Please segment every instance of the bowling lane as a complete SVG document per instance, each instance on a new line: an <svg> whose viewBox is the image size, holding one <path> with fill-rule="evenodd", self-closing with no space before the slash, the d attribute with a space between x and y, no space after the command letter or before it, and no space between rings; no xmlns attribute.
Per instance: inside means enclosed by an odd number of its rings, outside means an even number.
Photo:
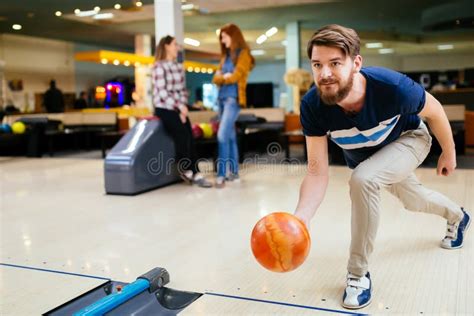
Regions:
<svg viewBox="0 0 474 316"><path fill-rule="evenodd" d="M0 310L2 315L38 315L48 311L105 282L105 280L50 272L0 265L0 291L2 295L0 302Z"/></svg>
<svg viewBox="0 0 474 316"><path fill-rule="evenodd" d="M197 188L179 184L132 197L104 195L102 173L103 161L64 159L25 159L1 163L2 207L2 243L1 262L20 264L108 277L118 281L131 282L138 276L156 266L164 267L171 273L170 287L182 290L216 293L340 310L340 300L345 281L346 266L350 236L350 206L347 183L351 171L341 167L331 167L330 182L327 195L311 227L312 246L307 260L296 271L280 274L264 270L254 259L250 250L250 233L257 220L273 211L293 211L304 172L303 166L249 165L243 167L241 183L231 183L223 190ZM371 267L374 285L374 302L363 312L376 313L388 311L396 313L473 313L474 293L468 289L474 281L473 271L468 269L468 263L474 261L474 247L471 234L463 251L444 251L437 246L445 231L445 221L436 217L404 211L400 203L383 191L382 198L382 219ZM458 171L452 178L436 177L433 169L421 169L416 172L421 181L474 209L471 195L474 171ZM43 307L43 296L54 296L54 293L46 292L29 301L30 305Z"/></svg>

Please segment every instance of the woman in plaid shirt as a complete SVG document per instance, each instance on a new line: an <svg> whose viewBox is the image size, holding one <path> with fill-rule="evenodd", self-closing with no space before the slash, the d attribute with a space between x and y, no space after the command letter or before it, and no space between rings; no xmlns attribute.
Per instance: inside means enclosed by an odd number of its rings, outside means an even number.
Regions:
<svg viewBox="0 0 474 316"><path fill-rule="evenodd" d="M185 85L184 69L182 65L177 62L179 47L174 37L168 35L162 38L156 48L155 61L152 72L153 88L153 101L155 109L155 115L160 118L169 134L174 140L176 152L176 159L178 163L178 169L183 180L190 184L196 184L201 187L212 187L212 184L203 177L199 172L190 122L188 117L187 96Z"/></svg>

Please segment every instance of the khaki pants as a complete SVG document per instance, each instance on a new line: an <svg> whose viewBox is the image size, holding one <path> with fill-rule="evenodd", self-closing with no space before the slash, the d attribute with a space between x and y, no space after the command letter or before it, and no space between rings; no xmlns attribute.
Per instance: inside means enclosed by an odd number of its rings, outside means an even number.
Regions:
<svg viewBox="0 0 474 316"><path fill-rule="evenodd" d="M425 159L431 146L431 138L425 124L421 122L418 129L405 132L395 141L384 147L369 158L358 165L354 170L349 182L352 205L350 258L348 264L348 271L357 276L364 276L368 269L368 261L372 251L379 223L380 213L380 187L384 188L400 199L406 209L411 211L435 214L443 217L450 222L455 222L461 219L463 215L460 206L441 194L424 187L415 176L414 171Z"/></svg>

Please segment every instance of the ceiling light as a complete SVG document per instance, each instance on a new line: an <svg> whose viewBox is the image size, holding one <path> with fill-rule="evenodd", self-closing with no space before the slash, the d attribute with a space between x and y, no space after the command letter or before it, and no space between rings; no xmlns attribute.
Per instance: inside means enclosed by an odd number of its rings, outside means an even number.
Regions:
<svg viewBox="0 0 474 316"><path fill-rule="evenodd" d="M275 27L274 27L270 28L270 29L266 31L265 35L268 37L270 37L277 33L278 31L279 30Z"/></svg>
<svg viewBox="0 0 474 316"><path fill-rule="evenodd" d="M98 20L108 19L112 19L114 16L114 14L112 13L100 13L102 14L98 14L94 15L93 19Z"/></svg>
<svg viewBox="0 0 474 316"><path fill-rule="evenodd" d="M267 40L267 36L264 34L260 36L259 36L256 41L257 44L261 44Z"/></svg>
<svg viewBox="0 0 474 316"><path fill-rule="evenodd" d="M13 24L12 27L13 30L21 30L22 28L23 27L19 24Z"/></svg>
<svg viewBox="0 0 474 316"><path fill-rule="evenodd" d="M192 72L193 71L193 67L188 67L187 70L188 72Z"/></svg>
<svg viewBox="0 0 474 316"><path fill-rule="evenodd" d="M61 11L57 11L56 10L55 15L58 17L62 16L62 12Z"/></svg>
<svg viewBox="0 0 474 316"><path fill-rule="evenodd" d="M80 9L75 9L74 12L77 16L81 11Z"/></svg>
<svg viewBox="0 0 474 316"><path fill-rule="evenodd" d="M140 7L144 4L140 1L138 1L134 4L138 7Z"/></svg>
<svg viewBox="0 0 474 316"><path fill-rule="evenodd" d="M182 10L185 11L193 10L194 8L194 4L190 3L188 4L182 4L181 7Z"/></svg>
<svg viewBox="0 0 474 316"><path fill-rule="evenodd" d="M263 50L251 50L251 54L254 56L260 56L265 54L265 51Z"/></svg>
<svg viewBox="0 0 474 316"><path fill-rule="evenodd" d="M135 62L134 65L136 67L138 67L142 65L138 62Z"/></svg>
<svg viewBox="0 0 474 316"><path fill-rule="evenodd" d="M101 61L102 64L107 64L108 62L109 61L105 58L102 58Z"/></svg>
<svg viewBox="0 0 474 316"><path fill-rule="evenodd" d="M201 72L201 69L199 67L195 67L194 70L194 72L199 73Z"/></svg>
<svg viewBox="0 0 474 316"><path fill-rule="evenodd" d="M97 12L98 12L102 9L98 6L96 6L95 8L94 6L94 11Z"/></svg>
<svg viewBox="0 0 474 316"><path fill-rule="evenodd" d="M200 46L200 42L194 39L188 38L184 38L184 43L189 45L197 47Z"/></svg>
<svg viewBox="0 0 474 316"><path fill-rule="evenodd" d="M119 4L115 4L114 7L116 10L120 10L121 9L121 5Z"/></svg>
<svg viewBox="0 0 474 316"><path fill-rule="evenodd" d="M115 65L119 65L120 63L120 61L116 59L113 61L114 66Z"/></svg>
<svg viewBox="0 0 474 316"><path fill-rule="evenodd" d="M208 69L207 72L208 74L212 74L213 73L213 69Z"/></svg>
<svg viewBox="0 0 474 316"><path fill-rule="evenodd" d="M130 61L126 60L125 62L124 60L124 66L128 66L126 67L130 66Z"/></svg>
<svg viewBox="0 0 474 316"><path fill-rule="evenodd" d="M394 49L390 48L383 48L378 50L380 54L390 54L394 52Z"/></svg>
<svg viewBox="0 0 474 316"><path fill-rule="evenodd" d="M94 10L90 10L86 11L78 11L80 12L76 13L76 16L81 17L87 17L96 15L98 13Z"/></svg>
<svg viewBox="0 0 474 316"><path fill-rule="evenodd" d="M437 46L438 50L449 50L454 48L453 44L441 44L443 45L439 45Z"/></svg>
<svg viewBox="0 0 474 316"><path fill-rule="evenodd" d="M372 43L366 43L366 48L382 48L383 46L383 44L379 42L374 42Z"/></svg>

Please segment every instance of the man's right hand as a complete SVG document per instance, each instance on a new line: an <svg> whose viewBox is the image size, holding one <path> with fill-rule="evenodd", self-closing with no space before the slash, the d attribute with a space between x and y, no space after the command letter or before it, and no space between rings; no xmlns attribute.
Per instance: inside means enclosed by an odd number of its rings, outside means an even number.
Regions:
<svg viewBox="0 0 474 316"><path fill-rule="evenodd" d="M308 231L310 231L310 224L311 218L309 218L300 212L296 211L294 214L294 216L295 216L302 221L305 225Z"/></svg>

